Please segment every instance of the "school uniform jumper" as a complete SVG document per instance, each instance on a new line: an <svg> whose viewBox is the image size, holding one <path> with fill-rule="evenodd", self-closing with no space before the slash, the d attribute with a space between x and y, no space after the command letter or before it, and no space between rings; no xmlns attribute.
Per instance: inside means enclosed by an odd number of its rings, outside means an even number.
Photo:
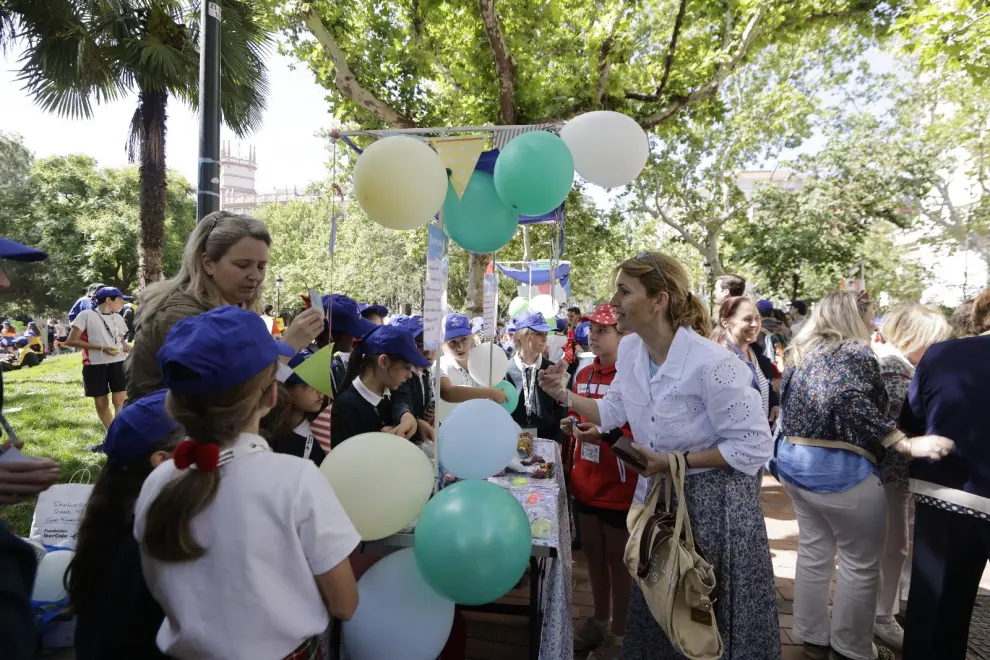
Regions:
<svg viewBox="0 0 990 660"><path fill-rule="evenodd" d="M429 370L424 370L419 373L415 373L392 394L392 413L396 422L400 421L403 415L408 412L418 419L425 419L428 410L433 404L433 393L431 383L431 375ZM423 439L418 432L411 438L414 443L421 443Z"/></svg>
<svg viewBox="0 0 990 660"><path fill-rule="evenodd" d="M360 378L356 378L350 386L340 394L334 402L331 411L331 448L354 436L371 432L380 432L383 427L395 425L392 408L391 394L387 389L384 396L379 396L370 391L363 383Z"/></svg>
<svg viewBox="0 0 990 660"><path fill-rule="evenodd" d="M506 379L519 391L519 404L511 416L523 429L535 428L539 437L561 442L560 420L566 416L566 409L540 388L538 381L538 372L549 368L553 363L542 357L537 365L529 366L524 365L518 354L509 361Z"/></svg>
<svg viewBox="0 0 990 660"><path fill-rule="evenodd" d="M325 458L326 453L311 431L310 421L304 419L292 432L272 441L272 447L274 452L310 459L319 467Z"/></svg>

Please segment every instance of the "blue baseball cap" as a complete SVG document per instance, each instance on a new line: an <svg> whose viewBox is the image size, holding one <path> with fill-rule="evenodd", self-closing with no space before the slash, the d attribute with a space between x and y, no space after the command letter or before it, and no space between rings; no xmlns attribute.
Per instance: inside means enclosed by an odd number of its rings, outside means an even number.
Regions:
<svg viewBox="0 0 990 660"><path fill-rule="evenodd" d="M521 313L514 318L515 326L515 330L529 329L538 332L549 332L555 328L547 324L543 315L538 312L527 311Z"/></svg>
<svg viewBox="0 0 990 660"><path fill-rule="evenodd" d="M287 366L293 370L301 364L307 359L313 355L312 351L305 349L295 354L288 362ZM294 371L284 380L284 385L288 386L305 383Z"/></svg>
<svg viewBox="0 0 990 660"><path fill-rule="evenodd" d="M506 332L510 335L514 334L516 330L516 323L515 319L510 319L506 325Z"/></svg>
<svg viewBox="0 0 990 660"><path fill-rule="evenodd" d="M249 379L275 363L279 356L291 357L297 352L290 345L273 339L269 329L259 315L253 311L232 306L220 306L199 315L181 320L173 326L157 355L159 367L166 386L174 392L185 394L200 394L226 390Z"/></svg>
<svg viewBox="0 0 990 660"><path fill-rule="evenodd" d="M103 302L109 298L123 298L125 294L115 287L101 287L96 293L94 297L98 304Z"/></svg>
<svg viewBox="0 0 990 660"><path fill-rule="evenodd" d="M7 259L17 261L34 262L46 259L48 256L46 252L32 248L5 238L0 238L0 259Z"/></svg>
<svg viewBox="0 0 990 660"><path fill-rule="evenodd" d="M446 316L443 321L444 335L443 340L447 341L455 338L472 334L471 324L467 316L462 314L452 313Z"/></svg>
<svg viewBox="0 0 990 660"><path fill-rule="evenodd" d="M358 308L359 313L363 316L366 311L369 311L383 318L389 315L389 309L384 306L375 304L361 303Z"/></svg>
<svg viewBox="0 0 990 660"><path fill-rule="evenodd" d="M584 321L575 328L574 335L575 341L582 345L588 345L590 336L590 321Z"/></svg>
<svg viewBox="0 0 990 660"><path fill-rule="evenodd" d="M17 337L15 340L15 345L20 346L27 346L29 343L29 339L25 336L20 336L22 337Z"/></svg>
<svg viewBox="0 0 990 660"><path fill-rule="evenodd" d="M165 407L166 390L162 389L141 398L127 405L117 414L108 430L100 448L107 456L108 462L117 467L124 467L149 454L171 433L181 426L167 414Z"/></svg>
<svg viewBox="0 0 990 660"><path fill-rule="evenodd" d="M556 330L559 332L567 332L568 324L566 320L561 318L556 318Z"/></svg>
<svg viewBox="0 0 990 660"><path fill-rule="evenodd" d="M376 326L376 328L360 339L359 343L355 345L355 351L359 350L367 355L379 355L384 354L400 356L415 367L424 368L430 366L430 361L425 358L415 343L413 334L405 330L394 326Z"/></svg>
<svg viewBox="0 0 990 660"><path fill-rule="evenodd" d="M324 309L331 306L331 314L330 323L334 332L349 335L356 338L362 337L377 326L360 315L357 303L351 298L342 294L333 294L332 296L324 295L323 300ZM325 319L324 329L329 328Z"/></svg>
<svg viewBox="0 0 990 660"><path fill-rule="evenodd" d="M420 315L415 315L411 316L403 315L396 315L391 318L387 325L398 328L411 333L414 339L424 332L424 318Z"/></svg>
<svg viewBox="0 0 990 660"><path fill-rule="evenodd" d="M774 308L772 301L766 299L762 299L757 302L757 308L761 315L768 315L772 313Z"/></svg>

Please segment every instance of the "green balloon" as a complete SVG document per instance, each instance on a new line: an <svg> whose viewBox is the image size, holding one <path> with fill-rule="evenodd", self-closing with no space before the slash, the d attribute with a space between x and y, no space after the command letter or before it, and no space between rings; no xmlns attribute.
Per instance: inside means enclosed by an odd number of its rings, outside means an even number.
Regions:
<svg viewBox="0 0 990 660"><path fill-rule="evenodd" d="M417 521L414 538L414 551L418 567L425 581L443 597L462 605L481 605L500 598L517 584L528 565L532 546L531 530L527 515L521 505L509 491L485 480L466 480L447 486L429 501Z"/></svg>
<svg viewBox="0 0 990 660"><path fill-rule="evenodd" d="M544 215L557 208L565 199L572 186L574 177L574 166L572 154L566 144L557 136L545 131L531 131L519 135L506 144L497 158L494 170L494 184L503 203L523 215L532 216Z"/></svg>
<svg viewBox="0 0 990 660"><path fill-rule="evenodd" d="M529 304L528 300L522 297L516 297L510 302L508 310L510 318L514 318L528 309Z"/></svg>
<svg viewBox="0 0 990 660"><path fill-rule="evenodd" d="M469 252L478 253L491 253L503 247L512 239L518 226L518 214L506 206L499 197L494 184L493 176L486 172L474 171L461 199L459 199L452 185L448 181L448 189L443 208L443 218L444 230L453 241Z"/></svg>
<svg viewBox="0 0 990 660"><path fill-rule="evenodd" d="M500 405L507 410L510 414L514 412L518 405L519 393L515 386L507 381L501 381L494 386L507 394L507 402L500 404Z"/></svg>

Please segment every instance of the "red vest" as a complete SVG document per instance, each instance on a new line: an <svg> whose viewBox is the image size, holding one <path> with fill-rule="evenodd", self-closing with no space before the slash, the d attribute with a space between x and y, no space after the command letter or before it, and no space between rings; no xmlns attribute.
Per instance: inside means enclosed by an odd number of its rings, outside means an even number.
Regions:
<svg viewBox="0 0 990 660"><path fill-rule="evenodd" d="M637 483L638 475L618 459L607 444L599 442L599 462L595 463L582 457L580 444L571 438L573 467L570 475L569 490L576 499L586 505L605 509L626 510L630 507ZM599 399L605 396L616 373L615 365L604 367L596 356L593 364L579 371L575 378L574 393L593 399ZM630 429L627 424L623 429L625 436L632 437ZM587 421L572 410L570 414L582 422Z"/></svg>

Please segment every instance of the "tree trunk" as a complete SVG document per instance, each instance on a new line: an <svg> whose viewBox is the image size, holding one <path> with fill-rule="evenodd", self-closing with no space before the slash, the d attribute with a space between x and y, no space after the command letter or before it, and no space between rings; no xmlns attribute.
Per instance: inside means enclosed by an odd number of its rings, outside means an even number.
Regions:
<svg viewBox="0 0 990 660"><path fill-rule="evenodd" d="M140 149L139 181L140 185L140 236L139 247L140 285L142 289L149 284L163 279L163 255L167 184L166 179L165 146L167 91L142 91L139 96L142 126Z"/></svg>
<svg viewBox="0 0 990 660"><path fill-rule="evenodd" d="M491 261L491 254L472 254L469 262L466 304L466 311L469 318L483 315L484 309L484 275Z"/></svg>

